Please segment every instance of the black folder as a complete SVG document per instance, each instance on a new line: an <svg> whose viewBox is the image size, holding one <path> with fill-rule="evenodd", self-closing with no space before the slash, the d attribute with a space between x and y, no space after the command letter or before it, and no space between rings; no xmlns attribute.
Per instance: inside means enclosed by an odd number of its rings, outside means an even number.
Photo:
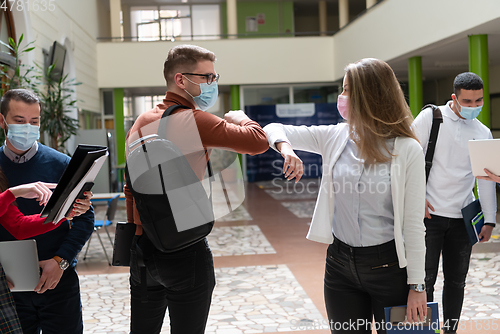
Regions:
<svg viewBox="0 0 500 334"><path fill-rule="evenodd" d="M73 203L78 196L82 196L83 192L91 189L93 178L86 181L80 188L74 198L69 198L76 188L88 174L95 162L100 158L108 155L108 148L104 146L88 145L79 144L59 181L51 197L41 213L41 217L46 217L44 224L54 221L63 205L69 200ZM99 171L97 170L95 174Z"/></svg>
<svg viewBox="0 0 500 334"><path fill-rule="evenodd" d="M134 235L135 235L137 225L133 223L118 222L116 226L115 238L114 243L112 265L115 266L130 266L130 252Z"/></svg>
<svg viewBox="0 0 500 334"><path fill-rule="evenodd" d="M477 199L462 209L462 213L465 225L472 246L482 240L478 238L484 223L484 216L479 199Z"/></svg>

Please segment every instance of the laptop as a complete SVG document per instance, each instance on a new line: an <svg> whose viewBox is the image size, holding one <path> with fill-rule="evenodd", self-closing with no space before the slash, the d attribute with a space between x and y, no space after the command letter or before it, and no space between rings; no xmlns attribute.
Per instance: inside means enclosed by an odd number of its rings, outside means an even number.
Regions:
<svg viewBox="0 0 500 334"><path fill-rule="evenodd" d="M37 252L36 241L32 239L20 240L0 242L0 262L2 265L8 280L14 284L13 292L33 291L38 283L40 278L40 272L38 256Z"/></svg>
<svg viewBox="0 0 500 334"><path fill-rule="evenodd" d="M500 139L487 139L485 140L469 140L468 143L469 153L472 170L474 176L488 176L484 171L484 167L496 175L500 175Z"/></svg>

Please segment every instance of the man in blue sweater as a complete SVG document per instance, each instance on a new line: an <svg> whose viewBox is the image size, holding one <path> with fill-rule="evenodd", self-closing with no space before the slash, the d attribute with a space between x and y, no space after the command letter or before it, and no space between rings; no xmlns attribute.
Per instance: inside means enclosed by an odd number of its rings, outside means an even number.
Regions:
<svg viewBox="0 0 500 334"><path fill-rule="evenodd" d="M76 257L93 231L94 223L94 213L92 208L80 216L74 218L71 227L67 220L54 230L36 237L38 252L42 273L39 283L34 292L18 292L13 294L24 334L39 334L41 329L44 334L83 334L82 312L78 277L75 269ZM38 97L29 91L22 89L14 89L6 92L1 101L0 127L4 129L6 136L5 144L0 149L0 165L8 179L10 187L38 181L57 183L69 162L69 157L53 149L39 143L40 103ZM40 213L42 209L35 200L17 199L18 208L25 215ZM14 240L13 236L0 226L0 241Z"/></svg>

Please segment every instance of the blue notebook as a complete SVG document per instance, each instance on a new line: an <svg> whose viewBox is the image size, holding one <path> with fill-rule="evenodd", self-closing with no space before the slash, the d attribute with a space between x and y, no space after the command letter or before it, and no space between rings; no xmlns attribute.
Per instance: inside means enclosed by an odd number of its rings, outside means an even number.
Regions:
<svg viewBox="0 0 500 334"><path fill-rule="evenodd" d="M438 302L427 303L427 314L426 321L421 324L411 324L405 322L406 312L406 306L385 307L384 312L385 310L386 330L387 334L404 332L405 333L416 333L420 334L425 333L433 333L431 334L441 333L440 328L439 317Z"/></svg>
<svg viewBox="0 0 500 334"><path fill-rule="evenodd" d="M479 199L477 199L462 209L462 213L466 229L472 246L477 243L482 239L479 239L479 235L484 224L484 217Z"/></svg>

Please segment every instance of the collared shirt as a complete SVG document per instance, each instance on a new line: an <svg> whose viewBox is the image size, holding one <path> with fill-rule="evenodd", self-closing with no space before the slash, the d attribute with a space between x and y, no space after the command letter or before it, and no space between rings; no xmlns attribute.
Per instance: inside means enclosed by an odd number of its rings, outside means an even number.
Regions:
<svg viewBox="0 0 500 334"><path fill-rule="evenodd" d="M394 212L391 189L391 161L385 163L367 164L359 156L358 148L350 138L333 169L333 187L336 197L333 221L333 229L336 237L350 246L357 247L378 245L394 239ZM387 144L390 153L394 147L394 139L388 139Z"/></svg>
<svg viewBox="0 0 500 334"><path fill-rule="evenodd" d="M34 157L38 150L38 143L39 142L35 141L31 148L24 154L22 155L18 155L8 148L7 145L3 145L4 149L4 153L7 157L9 159L15 163L23 163L28 161L32 158Z"/></svg>
<svg viewBox="0 0 500 334"><path fill-rule="evenodd" d="M443 122L440 126L433 162L428 181L426 199L435 209L429 213L450 218L462 218L461 209L471 203L474 199L473 190L475 179L472 173L468 147L468 140L485 139L492 139L491 131L477 119L467 120L459 118L451 108L451 100L445 105L440 107L443 117ZM490 181L478 180L478 192L486 222L496 223L496 196L495 183ZM413 124L417 136L425 152L428 144L433 115L431 108L427 108L418 115Z"/></svg>

